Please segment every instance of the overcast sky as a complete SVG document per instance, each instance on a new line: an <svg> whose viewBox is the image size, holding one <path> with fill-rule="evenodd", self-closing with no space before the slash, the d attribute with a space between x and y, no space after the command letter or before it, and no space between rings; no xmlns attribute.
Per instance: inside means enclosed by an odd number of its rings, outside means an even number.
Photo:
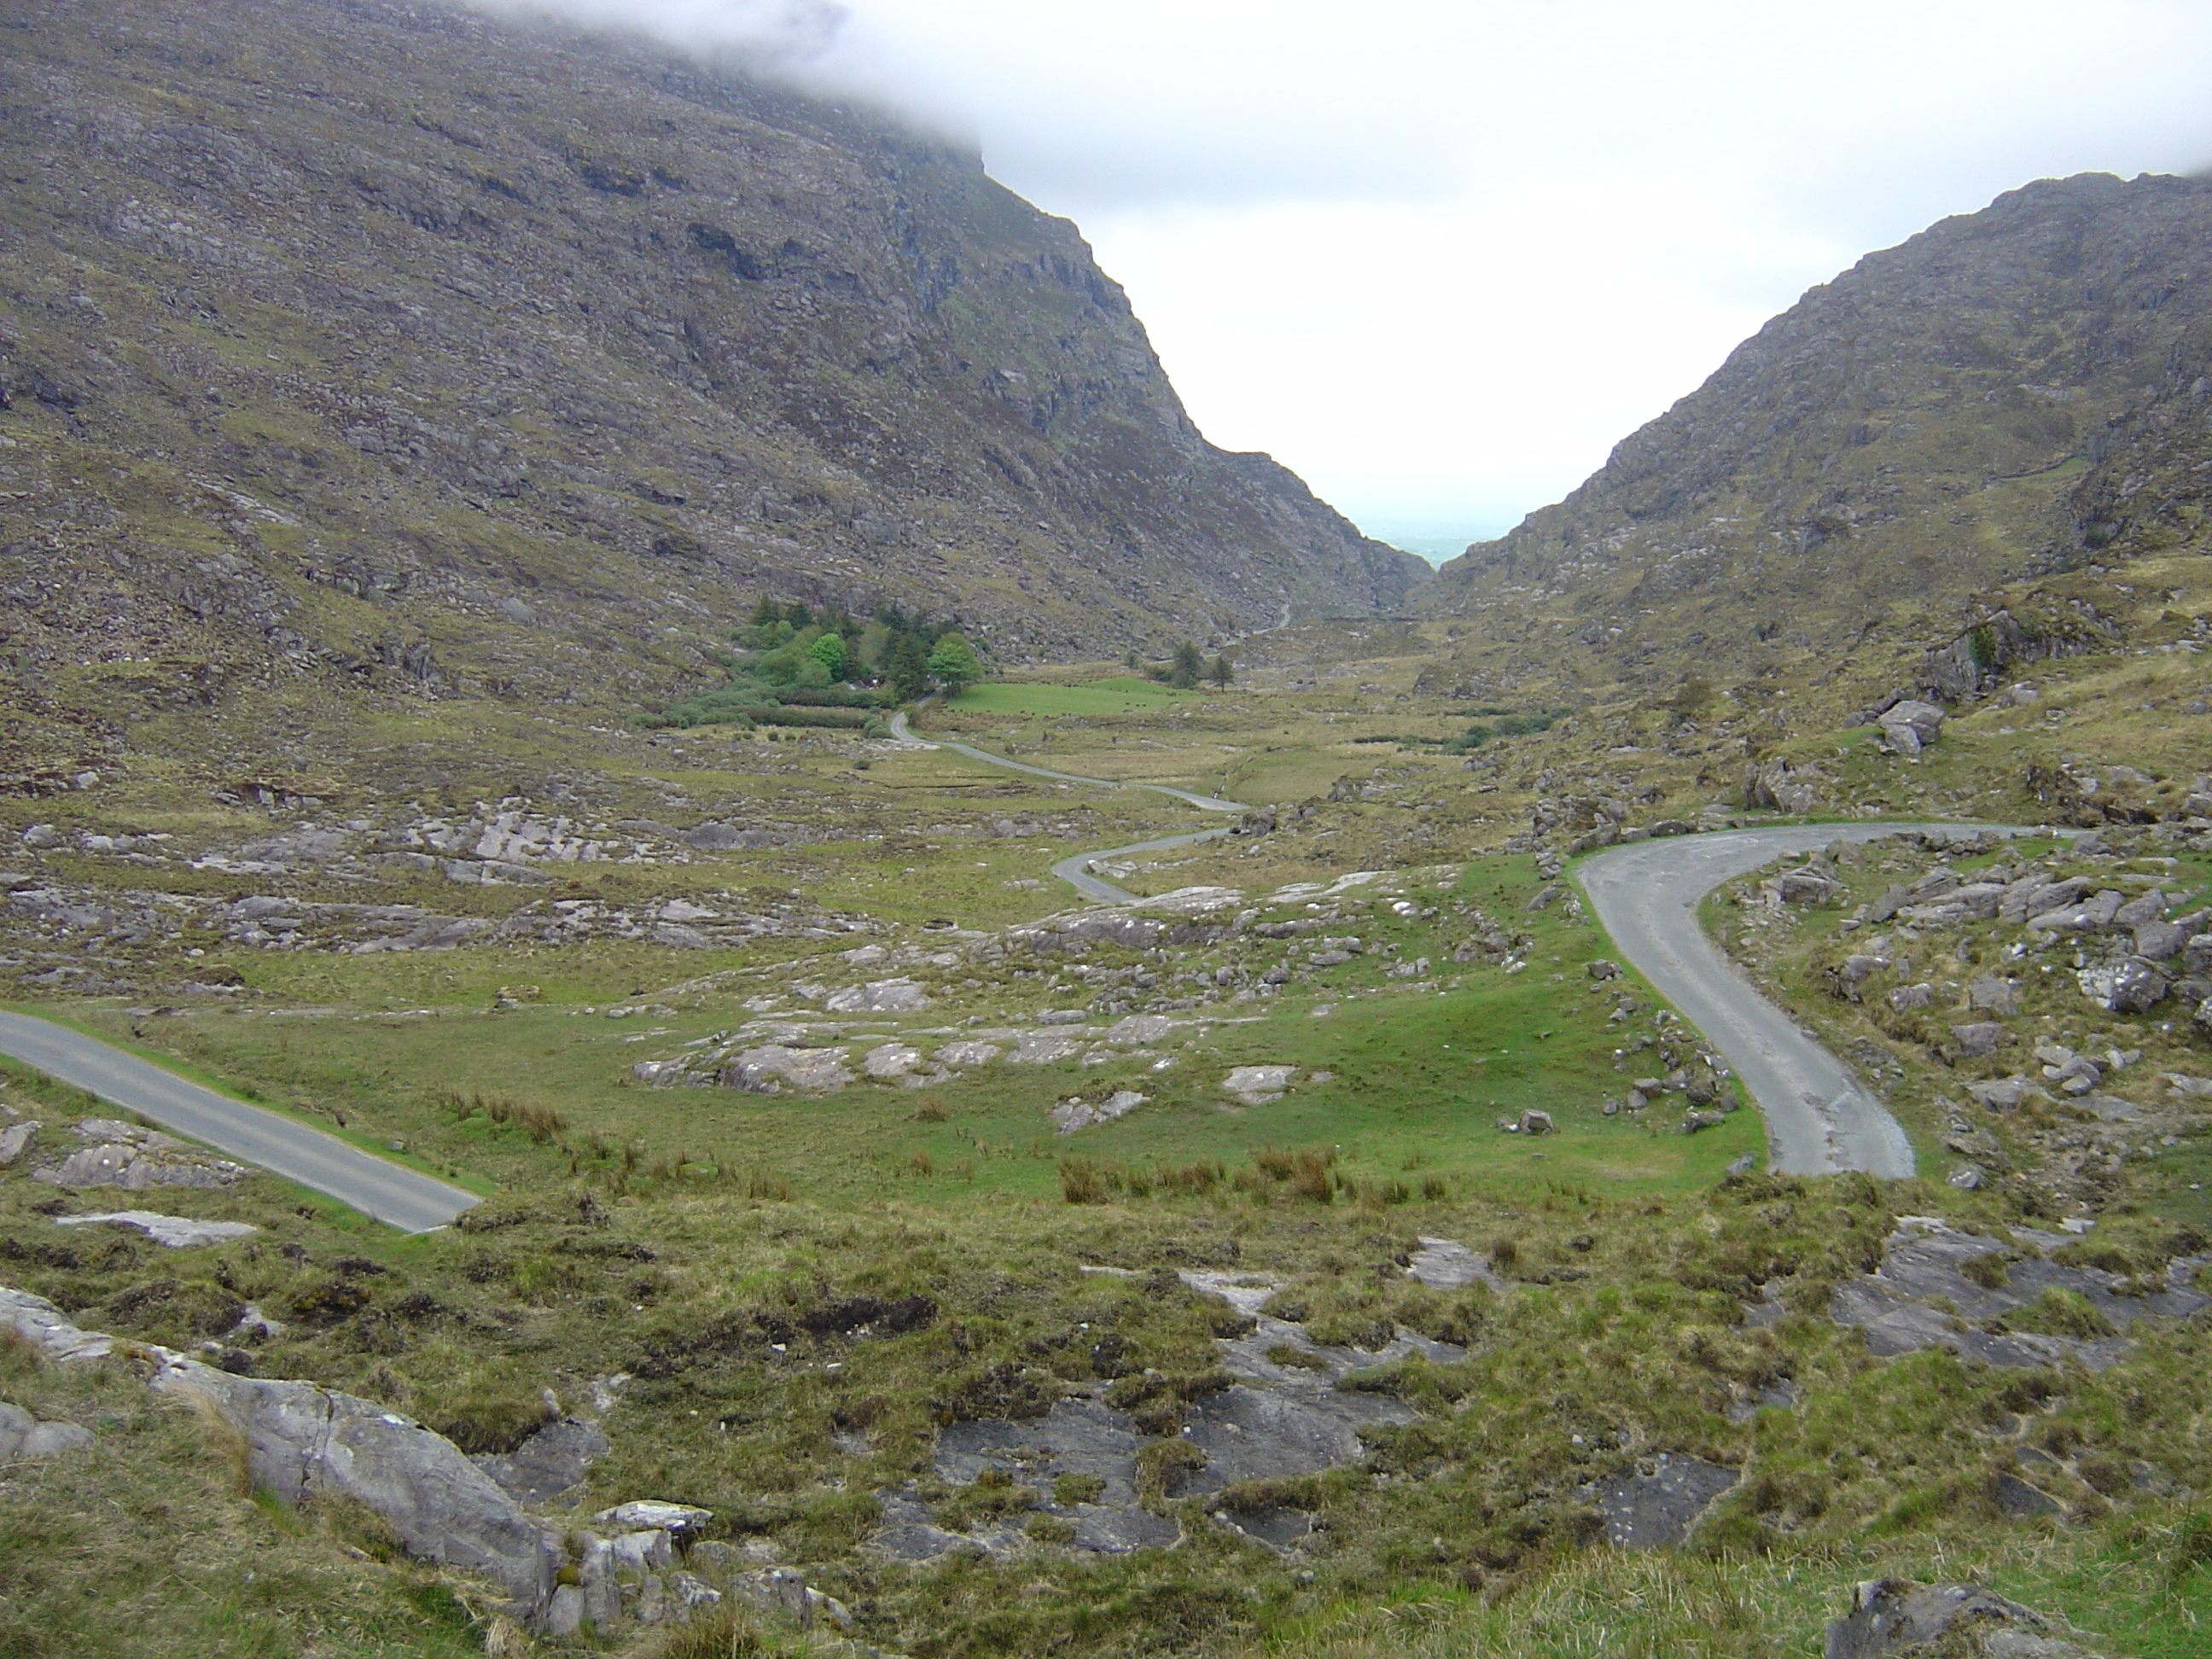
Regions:
<svg viewBox="0 0 2212 1659"><path fill-rule="evenodd" d="M1620 437L1695 387L1762 320L1860 257L2036 177L2091 170L2191 172L2212 161L2212 3L2205 0L554 0L572 15L643 23L675 40L780 39L813 77L890 101L979 142L992 174L1044 209L1075 219L1131 297L1194 419L1221 446L1270 451L1371 532L1496 532L1579 483Z"/></svg>

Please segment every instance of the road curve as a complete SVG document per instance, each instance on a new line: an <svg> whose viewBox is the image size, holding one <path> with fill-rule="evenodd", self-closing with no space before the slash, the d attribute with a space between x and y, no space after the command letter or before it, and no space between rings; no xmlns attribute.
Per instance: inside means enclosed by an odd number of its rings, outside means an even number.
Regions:
<svg viewBox="0 0 2212 1659"><path fill-rule="evenodd" d="M940 746L988 765L1056 781L1104 787L1139 788L1164 794L1204 811L1224 812L1249 811L1245 804L1155 784L1126 782L1071 774L1024 763L968 744L945 738L921 739L909 730L903 710L890 720L891 734L901 742L924 747ZM1224 828L1179 834L1071 856L1052 865L1050 874L1066 883L1085 898L1115 903L1139 902L1139 896L1091 872L1094 865L1126 855L1188 845L1219 837L1228 833Z"/></svg>
<svg viewBox="0 0 2212 1659"><path fill-rule="evenodd" d="M1979 824L1863 823L1775 827L1649 841L1603 851L1583 861L1575 874L1596 917L1628 961L1701 1030L1747 1085L1767 1122L1773 1168L1786 1173L1825 1174L1856 1170L1882 1177L1908 1177L1915 1172L1915 1153L1899 1125L1842 1061L1797 1027L1788 1014L1759 993L1706 938L1697 918L1699 903L1718 884L1785 855L1811 852L1838 840L1867 841L1914 830L1972 832Z"/></svg>
<svg viewBox="0 0 2212 1659"><path fill-rule="evenodd" d="M44 1019L0 1012L0 1052L124 1109L331 1197L405 1232L422 1232L441 1226L480 1201L476 1195L377 1157L325 1132L270 1110L216 1093L94 1038Z"/></svg>

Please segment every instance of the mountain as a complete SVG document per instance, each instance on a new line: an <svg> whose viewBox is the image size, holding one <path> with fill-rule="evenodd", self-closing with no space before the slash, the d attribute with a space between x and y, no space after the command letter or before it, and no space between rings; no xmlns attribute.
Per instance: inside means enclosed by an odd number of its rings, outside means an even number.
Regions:
<svg viewBox="0 0 2212 1659"><path fill-rule="evenodd" d="M1565 499L1444 566L1425 603L1461 623L1454 672L1474 690L1516 686L1567 699L1610 686L1648 693L1691 677L1829 680L1836 708L1886 690L1899 662L1980 623L2000 601L2044 608L2028 631L2046 635L2083 622L2079 593L2039 589L2038 580L2185 544L2202 524L2212 443L2212 184L2177 177L2087 175L2034 183L1865 259L1768 323L1698 390L1618 445L1604 467Z"/></svg>
<svg viewBox="0 0 2212 1659"><path fill-rule="evenodd" d="M887 601L957 617L1003 659L1122 651L1313 617L1398 610L1428 574L1423 562L1365 538L1268 457L1215 449L1186 416L1127 301L1076 232L992 182L975 155L869 111L804 96L758 75L631 42L380 0L9 0L0 7L0 665L19 676L18 706L217 701L229 686L289 676L477 689L521 697L658 695L690 676L762 592L867 611Z"/></svg>

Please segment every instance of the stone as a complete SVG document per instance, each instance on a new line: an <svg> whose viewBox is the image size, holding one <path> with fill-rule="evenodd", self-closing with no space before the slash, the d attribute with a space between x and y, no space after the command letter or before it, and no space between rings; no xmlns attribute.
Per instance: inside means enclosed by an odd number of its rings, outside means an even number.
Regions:
<svg viewBox="0 0 2212 1659"><path fill-rule="evenodd" d="M111 1141L84 1147L64 1159L59 1165L33 1170L33 1179L70 1188L107 1186L134 1191L164 1186L209 1188L231 1184L249 1173L244 1167L208 1156L182 1157L149 1154L132 1142Z"/></svg>
<svg viewBox="0 0 2212 1659"><path fill-rule="evenodd" d="M921 1050L913 1046L894 1042L884 1044L869 1051L863 1058L863 1070L870 1079L889 1080L906 1076L922 1059Z"/></svg>
<svg viewBox="0 0 2212 1659"><path fill-rule="evenodd" d="M1970 1192L1980 1190L1985 1183L1984 1175L1978 1167L1970 1164L1963 1164L1953 1171L1947 1180L1947 1184L1958 1190Z"/></svg>
<svg viewBox="0 0 2212 1659"><path fill-rule="evenodd" d="M896 1012L917 1011L928 1007L929 1000L920 984L909 979L901 978L871 982L832 992L823 1005L832 1012Z"/></svg>
<svg viewBox="0 0 2212 1659"><path fill-rule="evenodd" d="M647 1528L621 1534L609 1540L617 1570L638 1572L656 1571L673 1565L677 1558L669 1532L658 1528Z"/></svg>
<svg viewBox="0 0 2212 1659"><path fill-rule="evenodd" d="M985 1065L997 1060L1003 1051L999 1045L981 1041L961 1040L939 1045L934 1059L940 1066L963 1067Z"/></svg>
<svg viewBox="0 0 2212 1659"><path fill-rule="evenodd" d="M2168 997L2171 982L2154 965L2138 957L2129 957L2112 963L2081 969L2075 975L2083 994L2103 1008L2117 1013L2140 1013L2150 1012Z"/></svg>
<svg viewBox="0 0 2212 1659"><path fill-rule="evenodd" d="M1990 1022L1952 1025L1950 1030L1960 1054L1964 1057L1981 1057L1994 1053L2002 1043L2005 1033L2002 1024Z"/></svg>
<svg viewBox="0 0 2212 1659"><path fill-rule="evenodd" d="M582 1485L591 1465L611 1451L610 1442L596 1423L564 1417L538 1430L511 1453L477 1455L473 1460L478 1468L517 1501L531 1507L552 1504Z"/></svg>
<svg viewBox="0 0 2212 1659"><path fill-rule="evenodd" d="M1541 1135L1553 1133L1557 1127L1551 1113L1538 1109L1525 1109L1520 1114L1516 1127L1521 1133L1531 1135Z"/></svg>
<svg viewBox="0 0 2212 1659"><path fill-rule="evenodd" d="M1980 1659L2097 1659L2079 1647L2056 1637L2049 1622L2029 1609L1968 1583L1921 1587L1904 1580L1887 1579L1856 1584L1850 1613L1828 1624L1824 1636L1823 1659L1875 1659L1931 1644L1956 1632Z"/></svg>
<svg viewBox="0 0 2212 1659"><path fill-rule="evenodd" d="M40 1422L19 1407L0 1401L0 1467L15 1459L43 1458L93 1447L96 1443L93 1433L77 1424L59 1421Z"/></svg>
<svg viewBox="0 0 2212 1659"><path fill-rule="evenodd" d="M1814 872L1795 870L1784 873L1778 880L1779 896L1787 903L1823 903L1840 890L1840 884L1830 878Z"/></svg>
<svg viewBox="0 0 2212 1659"><path fill-rule="evenodd" d="M2161 890L2153 889L2118 907L2112 919L2118 927L2131 929L2150 922L2166 921L2169 908L2168 896Z"/></svg>
<svg viewBox="0 0 2212 1659"><path fill-rule="evenodd" d="M501 1587L531 1623L545 1623L555 1614L556 1581L563 1559L558 1534L526 1516L515 1501L445 1437L384 1407L307 1382L241 1378L177 1355L164 1355L152 1384L157 1393L197 1399L223 1418L247 1443L249 1478L289 1504L329 1494L358 1501L384 1518L411 1555L485 1577Z"/></svg>
<svg viewBox="0 0 2212 1659"><path fill-rule="evenodd" d="M2077 932L2088 933L2106 931L2113 926L2113 918L2123 902L2123 896L2115 890L2107 890L2083 902L2048 910L2031 917L2027 925L2031 933Z"/></svg>
<svg viewBox="0 0 2212 1659"><path fill-rule="evenodd" d="M1222 1086L1226 1091L1239 1097L1248 1104L1259 1104L1281 1098L1297 1073L1297 1067L1286 1066L1248 1066L1233 1068L1224 1079Z"/></svg>
<svg viewBox="0 0 2212 1659"><path fill-rule="evenodd" d="M1708 1129L1722 1127L1726 1121L1725 1115L1717 1111L1694 1110L1686 1114L1683 1122L1683 1133L1692 1134Z"/></svg>
<svg viewBox="0 0 2212 1659"><path fill-rule="evenodd" d="M1083 1128L1116 1119L1147 1103L1151 1097L1133 1091L1122 1090L1092 1105L1079 1099L1056 1104L1050 1115L1061 1135L1072 1134Z"/></svg>
<svg viewBox="0 0 2212 1659"><path fill-rule="evenodd" d="M1682 1543L1715 1500L1739 1483L1739 1471L1692 1457L1674 1457L1662 1454L1647 1470L1599 1484L1594 1493L1605 1515L1607 1540L1616 1547L1630 1549L1674 1547Z"/></svg>
<svg viewBox="0 0 2212 1659"><path fill-rule="evenodd" d="M1620 978L1621 969L1618 963L1608 959L1597 959L1590 962L1587 966L1588 975L1594 981L1607 981Z"/></svg>
<svg viewBox="0 0 2212 1659"><path fill-rule="evenodd" d="M2002 1015L2014 1015L2020 1012L2018 981L1995 976L1982 976L1972 981L1968 987L1968 1000L1970 1007Z"/></svg>
<svg viewBox="0 0 2212 1659"><path fill-rule="evenodd" d="M2135 954L2147 960L2158 963L2169 962L2183 954L2190 938L2190 924L2160 920L2140 924L2134 928Z"/></svg>
<svg viewBox="0 0 2212 1659"><path fill-rule="evenodd" d="M1894 704L1877 717L1885 738L1903 753L1915 755L1936 741L1947 714L1938 705L1915 699L1908 699Z"/></svg>
<svg viewBox="0 0 2212 1659"><path fill-rule="evenodd" d="M1081 1038L1062 1029L1023 1032L1018 1037L1006 1060L1012 1064L1050 1064L1060 1062L1077 1056L1085 1046Z"/></svg>
<svg viewBox="0 0 2212 1659"><path fill-rule="evenodd" d="M696 1534L714 1515L713 1510L698 1506L663 1500L630 1500L596 1513L592 1518L599 1524L629 1530L656 1529L680 1536Z"/></svg>
<svg viewBox="0 0 2212 1659"><path fill-rule="evenodd" d="M1901 1012L1911 1009L1930 1006L1934 1000L1933 987L1926 981L1895 988L1888 993L1886 1000L1893 1009Z"/></svg>
<svg viewBox="0 0 2212 1659"><path fill-rule="evenodd" d="M1118 1047L1146 1046L1162 1042L1170 1035L1175 1023L1167 1017L1160 1015L1131 1015L1120 1019L1104 1032L1104 1042Z"/></svg>
<svg viewBox="0 0 2212 1659"><path fill-rule="evenodd" d="M1787 813L1802 815L1817 810L1821 801L1821 787L1831 780L1814 764L1793 768L1786 759L1777 757L1753 769L1747 782L1745 793L1747 807L1767 807Z"/></svg>
<svg viewBox="0 0 2212 1659"><path fill-rule="evenodd" d="M53 1218L56 1224L71 1226L102 1224L123 1224L137 1228L159 1244L172 1249L223 1242L259 1232L258 1225L238 1222L205 1221L134 1210Z"/></svg>
<svg viewBox="0 0 2212 1659"><path fill-rule="evenodd" d="M27 1120L9 1126L0 1132L0 1168L10 1167L23 1157L34 1142L41 1126L38 1120Z"/></svg>
<svg viewBox="0 0 2212 1659"><path fill-rule="evenodd" d="M2010 1113L2020 1109L2020 1104L2033 1095L2043 1095L2042 1088L2037 1088L2033 1078L1994 1078L1987 1082L1966 1085L1966 1091L1982 1108L1993 1113Z"/></svg>
<svg viewBox="0 0 2212 1659"><path fill-rule="evenodd" d="M722 1069L719 1078L723 1085L751 1092L778 1093L787 1086L810 1092L827 1092L848 1086L854 1079L842 1049L796 1049L773 1044L744 1052Z"/></svg>

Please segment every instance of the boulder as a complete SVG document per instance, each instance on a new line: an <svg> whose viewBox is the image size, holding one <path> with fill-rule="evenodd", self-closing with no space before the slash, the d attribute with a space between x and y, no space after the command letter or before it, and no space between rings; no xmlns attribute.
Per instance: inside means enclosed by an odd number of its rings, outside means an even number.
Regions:
<svg viewBox="0 0 2212 1659"><path fill-rule="evenodd" d="M260 1229L252 1224L193 1219L137 1210L93 1213L53 1218L56 1224L71 1226L105 1224L125 1224L140 1230L157 1243L172 1249L227 1241L258 1232Z"/></svg>
<svg viewBox="0 0 2212 1659"><path fill-rule="evenodd" d="M1279 1099L1297 1074L1297 1067L1286 1066L1248 1066L1233 1068L1224 1079L1222 1088L1252 1105Z"/></svg>
<svg viewBox="0 0 2212 1659"><path fill-rule="evenodd" d="M1786 903L1822 903L1840 890L1840 884L1833 878L1816 872L1801 869L1787 872L1779 878L1778 886L1780 897Z"/></svg>
<svg viewBox="0 0 2212 1659"><path fill-rule="evenodd" d="M1028 1064L1054 1064L1073 1058L1085 1047L1081 1038L1063 1029L1022 1032L1016 1039L1013 1048L1007 1056L1008 1063Z"/></svg>
<svg viewBox="0 0 2212 1659"><path fill-rule="evenodd" d="M713 1510L695 1505L664 1500L631 1500L596 1513L592 1518L599 1524L629 1531L655 1529L680 1537L694 1536L713 1516Z"/></svg>
<svg viewBox="0 0 2212 1659"><path fill-rule="evenodd" d="M2154 1009L2168 996L2172 984L2154 963L2130 956L2113 963L2081 969L2075 975L2084 995L2105 1009L2118 1013L2142 1013Z"/></svg>
<svg viewBox="0 0 2212 1659"><path fill-rule="evenodd" d="M40 1121L28 1120L11 1124L0 1131L0 1168L9 1167L21 1159L33 1145L41 1127Z"/></svg>
<svg viewBox="0 0 2212 1659"><path fill-rule="evenodd" d="M870 1079L889 1080L902 1077L911 1072L922 1058L921 1049L909 1045L893 1042L881 1045L869 1051L863 1058L863 1070Z"/></svg>
<svg viewBox="0 0 2212 1659"><path fill-rule="evenodd" d="M2004 1027L1992 1021L1951 1026L1950 1030L1960 1054L1965 1057L1980 1057L1994 1053L2004 1039Z"/></svg>
<svg viewBox="0 0 2212 1659"><path fill-rule="evenodd" d="M1793 769L1785 758L1776 757L1753 769L1747 778L1745 790L1746 805L1754 808L1765 807L1800 816L1817 810L1821 801L1820 787L1831 780L1814 764Z"/></svg>
<svg viewBox="0 0 2212 1659"><path fill-rule="evenodd" d="M2027 1098L2046 1092L2030 1079L2022 1075L1997 1079L1967 1083L1964 1085L1966 1092L1986 1109L1996 1111L2016 1110Z"/></svg>
<svg viewBox="0 0 2212 1659"><path fill-rule="evenodd" d="M2020 1010L2018 981L1995 976L1982 976L1972 981L1968 987L1968 1002L1972 1009L2004 1015L2016 1014Z"/></svg>
<svg viewBox="0 0 2212 1659"><path fill-rule="evenodd" d="M1002 1051L999 1045L981 1041L963 1040L943 1044L937 1049L936 1059L940 1066L965 1067L986 1065L998 1059Z"/></svg>
<svg viewBox="0 0 2212 1659"><path fill-rule="evenodd" d="M2114 925L2114 919L2124 901L2124 896L2113 890L2107 890L2083 902L2047 910L2032 916L2027 924L2029 931L2041 933L2069 932L2087 933L2109 931Z"/></svg>
<svg viewBox="0 0 2212 1659"><path fill-rule="evenodd" d="M900 978L877 981L831 992L823 1006L832 1012L899 1012L922 1010L930 1005L921 986L909 979Z"/></svg>
<svg viewBox="0 0 2212 1659"><path fill-rule="evenodd" d="M2190 940L2189 924L2162 920L2140 923L2134 927L2135 954L2148 961L2166 963L2181 955Z"/></svg>
<svg viewBox="0 0 2212 1659"><path fill-rule="evenodd" d="M1908 699L1894 704L1879 715L1879 722L1885 739L1902 754L1917 755L1936 740L1947 713L1938 706L1923 701Z"/></svg>
<svg viewBox="0 0 2212 1659"><path fill-rule="evenodd" d="M1893 1010L1900 1012L1932 1006L1934 1000L1933 986L1924 981L1894 988L1887 994L1887 1000Z"/></svg>
<svg viewBox="0 0 2212 1659"><path fill-rule="evenodd" d="M1516 1126L1519 1133L1532 1135L1542 1135L1555 1133L1556 1125L1551 1113L1538 1109L1526 1109L1520 1114Z"/></svg>
<svg viewBox="0 0 2212 1659"><path fill-rule="evenodd" d="M1716 1499L1738 1484L1739 1471L1695 1458L1660 1455L1648 1470L1600 1484L1594 1493L1605 1515L1607 1540L1617 1548L1638 1549L1672 1547L1681 1543Z"/></svg>
<svg viewBox="0 0 2212 1659"><path fill-rule="evenodd" d="M1049 1115L1061 1135L1072 1134L1083 1128L1119 1118L1148 1102L1150 1097L1135 1091L1121 1090L1095 1103L1075 1098L1056 1105Z"/></svg>
<svg viewBox="0 0 2212 1659"><path fill-rule="evenodd" d="M825 1092L846 1087L854 1081L842 1049L796 1049L773 1044L743 1052L723 1068L719 1078L724 1086L759 1093L781 1093L786 1086L810 1092Z"/></svg>
<svg viewBox="0 0 2212 1659"><path fill-rule="evenodd" d="M1856 1585L1850 1613L1826 1626L1822 1659L1875 1659L1935 1644L1948 1636L1961 1638L1961 1646L1946 1646L1942 1651L1973 1654L1983 1659L2096 1659L2084 1650L2056 1636L2050 1622L2027 1608L1970 1583L1919 1586L1904 1580L1887 1579Z"/></svg>
<svg viewBox="0 0 2212 1659"><path fill-rule="evenodd" d="M326 1495L359 1501L386 1520L411 1555L483 1576L501 1588L526 1622L541 1623L550 1607L564 1559L558 1533L526 1516L514 1498L443 1437L382 1406L307 1382L242 1378L174 1354L165 1354L152 1385L159 1394L199 1401L222 1417L246 1442L251 1480L290 1504Z"/></svg>
<svg viewBox="0 0 2212 1659"><path fill-rule="evenodd" d="M0 1468L18 1459L42 1458L93 1446L95 1443L92 1432L76 1424L64 1422L40 1422L28 1413L12 1404L0 1401Z"/></svg>

